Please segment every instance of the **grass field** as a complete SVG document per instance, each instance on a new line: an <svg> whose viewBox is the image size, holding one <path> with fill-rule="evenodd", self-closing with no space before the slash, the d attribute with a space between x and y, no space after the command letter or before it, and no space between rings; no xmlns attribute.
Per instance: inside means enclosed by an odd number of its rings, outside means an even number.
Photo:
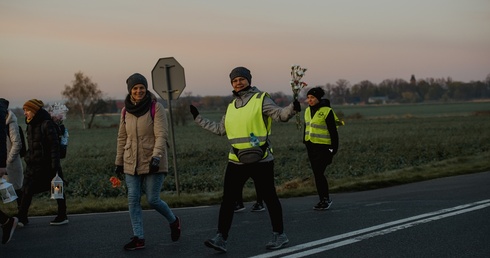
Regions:
<svg viewBox="0 0 490 258"><path fill-rule="evenodd" d="M340 140L340 150L326 172L332 192L364 190L459 174L490 170L490 102L474 102L469 103L420 104L416 105L346 106L333 106L336 112L343 115L347 125L339 128ZM108 178L113 175L118 115L97 116L94 129L83 130L75 118L69 118L66 124L70 133L68 156L61 162L67 182L68 205L70 213L77 213L126 209L125 188L112 188ZM172 207L219 203L223 176L229 145L226 138L214 135L190 122L185 126L175 126L176 160L180 191L180 196L176 191L172 152L168 153L170 170L164 184L162 196ZM305 148L302 142L302 132L297 130L294 117L289 123L274 123L270 138L274 149L276 181L278 191L281 197L297 196L316 194ZM39 195L33 202L30 215L53 214L57 203L49 199L47 195ZM245 200L254 199L253 184L250 179L244 191ZM217 121L221 120L222 113L201 111L202 115ZM15 212L15 204L6 204L7 211Z"/></svg>

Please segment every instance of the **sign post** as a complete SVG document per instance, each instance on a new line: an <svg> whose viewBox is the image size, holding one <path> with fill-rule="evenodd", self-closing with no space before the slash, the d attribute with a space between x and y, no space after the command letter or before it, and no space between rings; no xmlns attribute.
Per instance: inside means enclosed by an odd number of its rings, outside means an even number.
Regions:
<svg viewBox="0 0 490 258"><path fill-rule="evenodd" d="M171 145L173 152L173 164L177 194L180 196L179 177L178 178L176 155L175 141L173 125L172 109L171 100L178 99L185 87L185 76L183 67L172 57L165 58L160 58L157 62L152 71L152 80L153 88L157 94L168 102L169 118L169 125L171 133Z"/></svg>

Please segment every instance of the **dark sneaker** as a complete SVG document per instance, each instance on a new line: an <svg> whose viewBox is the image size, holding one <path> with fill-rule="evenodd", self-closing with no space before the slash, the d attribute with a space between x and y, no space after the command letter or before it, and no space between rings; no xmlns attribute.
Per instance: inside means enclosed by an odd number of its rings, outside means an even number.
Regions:
<svg viewBox="0 0 490 258"><path fill-rule="evenodd" d="M243 204L244 203L237 203L234 209L234 212L239 212L245 210L245 208Z"/></svg>
<svg viewBox="0 0 490 258"><path fill-rule="evenodd" d="M13 218L9 218L5 224L3 225L2 226L3 235L2 240L2 244L7 244L11 239L18 224L18 219L15 217L11 217Z"/></svg>
<svg viewBox="0 0 490 258"><path fill-rule="evenodd" d="M179 217L176 216L176 220L172 223L170 223L171 234L171 238L174 242L178 240L179 240L181 233L181 223Z"/></svg>
<svg viewBox="0 0 490 258"><path fill-rule="evenodd" d="M130 242L124 246L124 250L128 250L129 251L141 249L145 248L145 239L139 239L139 238L135 236L133 237L132 237Z"/></svg>
<svg viewBox="0 0 490 258"><path fill-rule="evenodd" d="M221 233L218 233L214 238L206 240L204 243L207 247L212 248L218 251L223 252L227 252L226 246L227 242L223 237Z"/></svg>
<svg viewBox="0 0 490 258"><path fill-rule="evenodd" d="M50 222L50 225L61 225L68 224L69 222L68 218L66 217L68 216L57 216L55 219Z"/></svg>
<svg viewBox="0 0 490 258"><path fill-rule="evenodd" d="M280 234L276 232L273 232L273 236L272 239L266 246L267 249L272 250L278 249L282 247L288 243L289 241L285 233Z"/></svg>
<svg viewBox="0 0 490 258"><path fill-rule="evenodd" d="M318 204L313 207L313 209L318 211L325 210L329 209L329 208L332 204L333 203L332 200L328 199L329 200L323 200L318 203Z"/></svg>
<svg viewBox="0 0 490 258"><path fill-rule="evenodd" d="M265 207L264 207L263 203L257 202L252 206L251 211L252 212L256 212L265 211Z"/></svg>

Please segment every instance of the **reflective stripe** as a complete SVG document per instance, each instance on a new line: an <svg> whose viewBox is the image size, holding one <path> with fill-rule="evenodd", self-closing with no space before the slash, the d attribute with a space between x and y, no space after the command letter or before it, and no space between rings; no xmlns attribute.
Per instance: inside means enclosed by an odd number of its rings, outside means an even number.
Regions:
<svg viewBox="0 0 490 258"><path fill-rule="evenodd" d="M237 108L235 106L236 99L231 102L228 106L225 119L225 126L228 139L233 148L238 149L247 149L252 147L250 141L250 133L253 133L260 140L260 146L266 145L267 138L270 133L270 129L272 121L270 117L267 118L267 123L263 120L262 109L264 97L268 95L264 92L254 94L244 106ZM229 160L238 161L237 157L233 151L230 151L229 156ZM264 152L264 157L267 157L267 151Z"/></svg>
<svg viewBox="0 0 490 258"><path fill-rule="evenodd" d="M330 135L326 123L326 118L330 112L333 112L331 108L327 107L322 107L317 110L312 119L311 114L311 110L309 106L305 111L305 125L306 123L305 132L305 138L304 136L305 141L310 141L313 143L322 144L326 144L330 145L331 143Z"/></svg>

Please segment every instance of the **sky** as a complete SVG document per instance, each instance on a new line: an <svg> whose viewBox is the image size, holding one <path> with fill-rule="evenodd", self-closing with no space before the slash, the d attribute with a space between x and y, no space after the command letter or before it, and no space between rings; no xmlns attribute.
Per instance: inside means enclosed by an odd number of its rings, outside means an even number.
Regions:
<svg viewBox="0 0 490 258"><path fill-rule="evenodd" d="M127 95L126 78L137 71L148 78L150 91L154 92L151 71L160 58L173 57L183 66L185 74L185 88L182 95L205 96L227 96L232 90L228 75L234 67L245 66L252 71L252 84L264 91L291 94L290 78L291 65L299 65L308 69L302 80L310 86L333 84L340 79L347 80L351 85L367 80L377 84L386 79L404 79L408 81L413 73L417 79L450 77L457 81L484 81L490 73L490 0L295 0L251 0L247 1L219 0L143 0L139 1L121 0L42 0L0 0L0 96L9 100L12 108L22 106L25 101L36 98L48 103L63 100L61 93L66 85L71 86L76 72L81 72L95 82L106 98L122 99Z"/></svg>

